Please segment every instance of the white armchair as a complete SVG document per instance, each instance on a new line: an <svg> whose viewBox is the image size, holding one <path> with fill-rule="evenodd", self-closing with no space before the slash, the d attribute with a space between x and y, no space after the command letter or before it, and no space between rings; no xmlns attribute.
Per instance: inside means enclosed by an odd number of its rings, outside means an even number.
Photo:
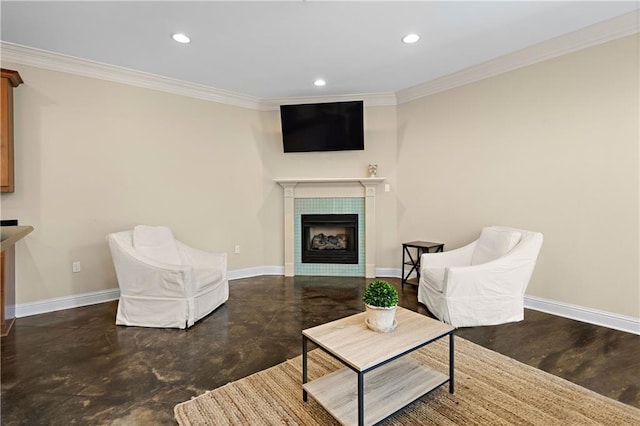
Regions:
<svg viewBox="0 0 640 426"><path fill-rule="evenodd" d="M483 228L479 239L458 249L440 253L426 253L421 256L421 273L418 291L418 301L423 304L439 319L456 327L492 325L518 321L524 319L524 294L534 269L543 240L542 233L510 228L494 226Z"/></svg>
<svg viewBox="0 0 640 426"><path fill-rule="evenodd" d="M125 231L109 234L107 237L120 289L120 295L115 324L133 326L175 328L183 329L189 327L227 301L229 295L226 253L211 253L192 248L174 239L170 229L165 227L136 226L133 231Z"/></svg>

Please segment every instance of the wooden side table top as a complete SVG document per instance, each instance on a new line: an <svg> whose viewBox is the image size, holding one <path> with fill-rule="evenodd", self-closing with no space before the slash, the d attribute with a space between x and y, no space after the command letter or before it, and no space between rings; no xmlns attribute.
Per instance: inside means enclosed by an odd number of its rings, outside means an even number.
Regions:
<svg viewBox="0 0 640 426"><path fill-rule="evenodd" d="M445 245L442 243L437 242L419 241L411 241L413 242L409 242L403 243L403 246L419 248L428 249L437 247Z"/></svg>
<svg viewBox="0 0 640 426"><path fill-rule="evenodd" d="M364 312L304 330L303 335L356 370L363 371L380 364L387 360L411 350L421 345L451 332L454 328L449 325L398 306L396 313L397 328L389 333L376 332L369 329L365 323L366 313Z"/></svg>

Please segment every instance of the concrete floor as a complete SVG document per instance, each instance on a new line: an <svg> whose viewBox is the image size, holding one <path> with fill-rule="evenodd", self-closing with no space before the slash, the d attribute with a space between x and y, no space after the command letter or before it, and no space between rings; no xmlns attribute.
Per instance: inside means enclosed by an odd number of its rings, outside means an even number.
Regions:
<svg viewBox="0 0 640 426"><path fill-rule="evenodd" d="M117 301L18 319L10 335L1 341L1 421L2 425L137 424L173 424L173 405L227 383L280 363L301 353L301 330L362 311L361 294L367 281L363 278L265 276L232 281L230 285L230 299L226 304L188 330L160 329L114 326ZM612 398L640 408L640 336L527 310L523 322L498 326L458 329L457 335ZM417 303L417 290L406 285L400 296L400 306L427 314L425 307ZM399 279L388 279L399 289Z"/></svg>

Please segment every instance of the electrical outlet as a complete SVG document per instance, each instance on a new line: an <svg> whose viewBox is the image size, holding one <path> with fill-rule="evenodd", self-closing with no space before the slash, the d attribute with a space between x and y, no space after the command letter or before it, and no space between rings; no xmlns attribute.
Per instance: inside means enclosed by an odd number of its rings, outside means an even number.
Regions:
<svg viewBox="0 0 640 426"><path fill-rule="evenodd" d="M240 252L240 245L235 245L234 252L235 254L239 254Z"/></svg>
<svg viewBox="0 0 640 426"><path fill-rule="evenodd" d="M384 191L386 192L390 192L390 184L385 184L384 187Z"/></svg>
<svg viewBox="0 0 640 426"><path fill-rule="evenodd" d="M81 270L81 263L78 261L74 261L72 264L72 272L75 273L79 273Z"/></svg>

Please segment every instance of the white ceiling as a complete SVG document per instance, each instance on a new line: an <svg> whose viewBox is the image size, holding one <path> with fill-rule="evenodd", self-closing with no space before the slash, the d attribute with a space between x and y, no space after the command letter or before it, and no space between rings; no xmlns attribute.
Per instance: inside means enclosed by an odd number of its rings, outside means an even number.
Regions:
<svg viewBox="0 0 640 426"><path fill-rule="evenodd" d="M1 0L1 41L40 49L190 82L260 98L275 98L392 93L432 80L522 49L535 44L629 12L640 7L638 1L596 1L536 2L513 1L333 2L318 1L254 2L239 1L153 2L148 1L118 2L78 1L74 2L30 2ZM184 32L192 38L192 43L183 46L169 38L173 32ZM406 45L399 39L408 32L418 32L423 38L416 44ZM313 85L315 78L325 78L327 85L320 88Z"/></svg>

